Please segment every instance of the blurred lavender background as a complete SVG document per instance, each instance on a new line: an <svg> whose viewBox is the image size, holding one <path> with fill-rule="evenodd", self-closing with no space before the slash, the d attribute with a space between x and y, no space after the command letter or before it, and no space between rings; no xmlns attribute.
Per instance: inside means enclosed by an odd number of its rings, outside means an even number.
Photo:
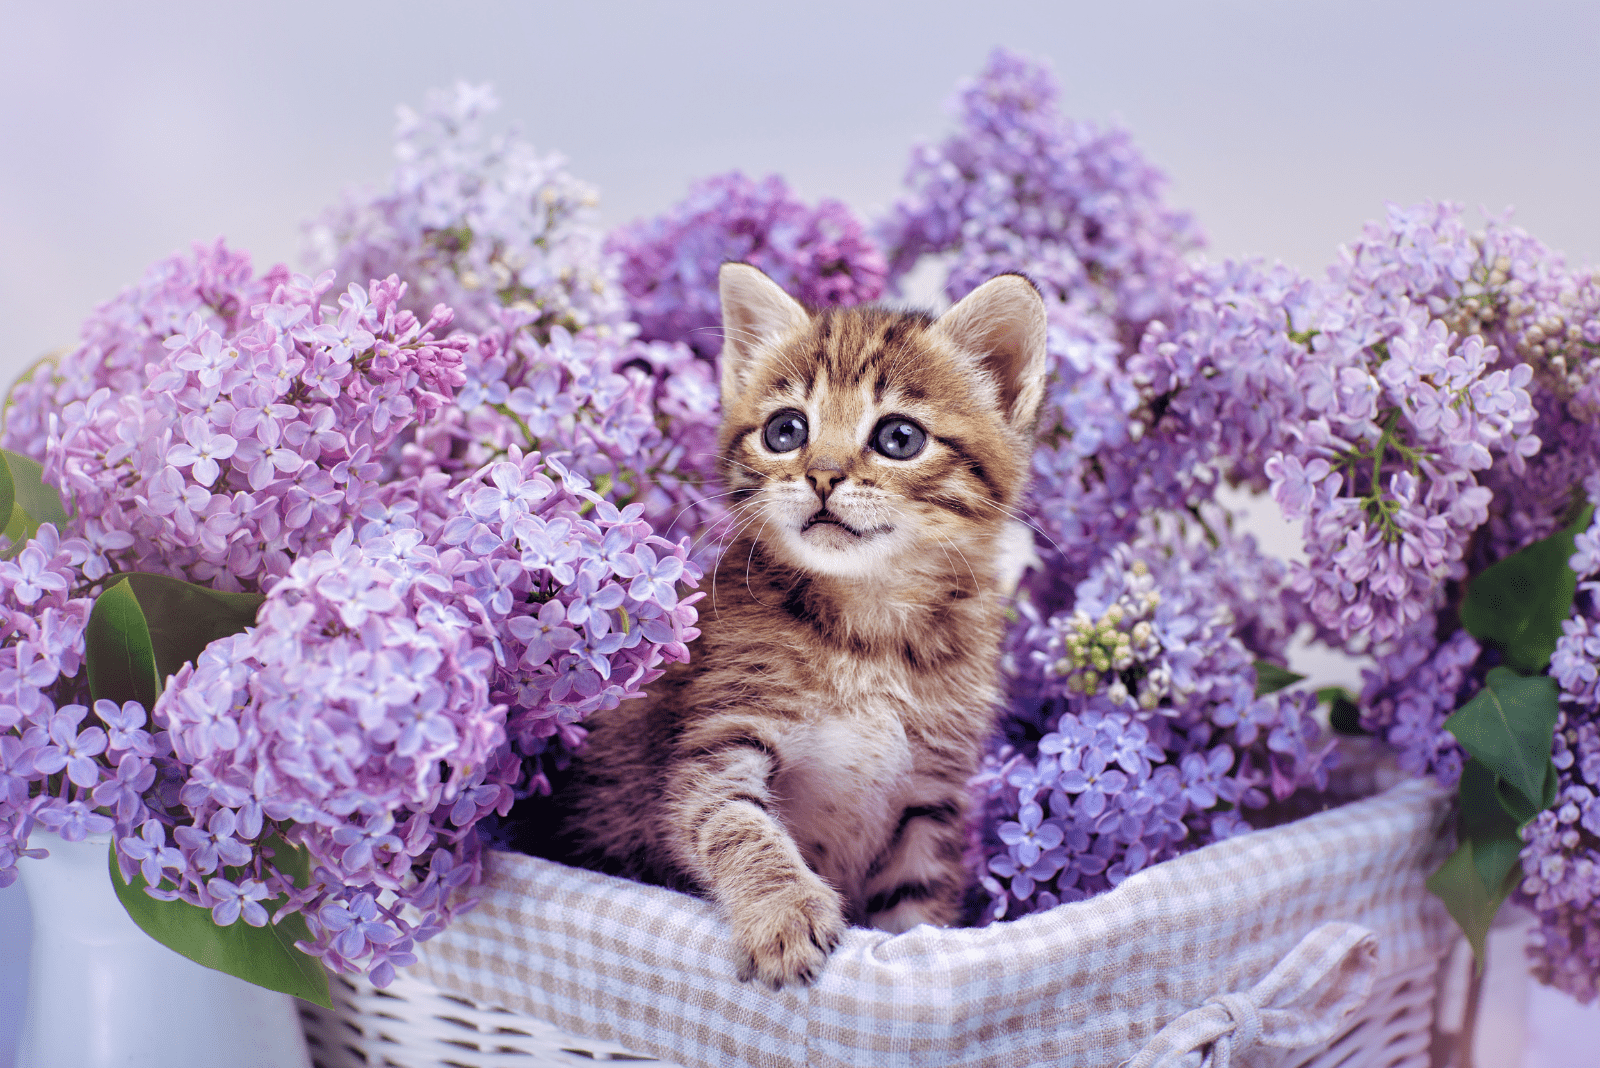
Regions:
<svg viewBox="0 0 1600 1068"><path fill-rule="evenodd" d="M1125 124L1144 151L1171 176L1168 201L1195 214L1215 257L1255 254L1319 272L1385 203L1448 198L1497 212L1514 205L1519 224L1575 261L1600 262L1600 8L1588 2L1459 3L1128 0L1119 4L1014 4L984 12L949 0L872 6L817 1L802 8L723 3L565 5L475 1L446 8L403 0L316 5L297 0L249 8L193 3L127 6L100 2L66 8L15 4L0 10L0 37L9 45L0 80L0 242L0 373L7 381L39 355L72 342L84 315L170 251L222 235L257 261L301 264L302 227L353 184L376 184L390 171L394 107L459 78L494 83L505 118L599 189L608 227L664 210L698 178L737 167L754 176L781 173L805 199L836 196L871 218L895 197L914 142L935 140L949 127L943 104L999 43L1052 61L1070 115ZM1482 1064L1544 1068L1591 1063L1600 1013L1536 988L1522 1012L1486 1016ZM26 985L28 915L19 886L0 891L0 1064L9 1064ZM1514 939L1490 976L1511 1006L1524 996ZM1348 665L1296 663L1335 677Z"/></svg>

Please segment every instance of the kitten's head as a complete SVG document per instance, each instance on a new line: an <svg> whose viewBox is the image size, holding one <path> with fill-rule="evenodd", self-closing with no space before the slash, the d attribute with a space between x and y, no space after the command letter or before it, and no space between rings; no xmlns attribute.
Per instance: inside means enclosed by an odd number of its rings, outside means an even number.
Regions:
<svg viewBox="0 0 1600 1068"><path fill-rule="evenodd" d="M864 576L929 560L956 560L1000 534L1026 483L1046 368L1044 303L1031 283L1018 274L990 279L940 317L868 307L810 313L755 267L730 262L719 273L724 331L721 378L723 412L720 470L743 528L779 560L807 571L838 576Z"/></svg>

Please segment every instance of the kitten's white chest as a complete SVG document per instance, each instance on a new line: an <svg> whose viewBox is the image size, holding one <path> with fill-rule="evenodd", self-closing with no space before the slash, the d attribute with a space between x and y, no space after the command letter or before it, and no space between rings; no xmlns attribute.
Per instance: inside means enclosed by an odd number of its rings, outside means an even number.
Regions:
<svg viewBox="0 0 1600 1068"><path fill-rule="evenodd" d="M857 901L868 867L890 840L904 805L907 788L913 777L913 753L896 708L888 701L865 702L849 712L835 711L795 725L785 734L781 751L782 767L773 784L781 817L810 865L845 895Z"/></svg>

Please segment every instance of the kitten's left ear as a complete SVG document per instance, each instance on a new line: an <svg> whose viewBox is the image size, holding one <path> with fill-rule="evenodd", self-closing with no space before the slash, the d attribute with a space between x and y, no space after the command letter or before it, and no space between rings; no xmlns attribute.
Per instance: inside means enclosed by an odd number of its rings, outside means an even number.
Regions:
<svg viewBox="0 0 1600 1068"><path fill-rule="evenodd" d="M1002 413L1013 428L1031 435L1043 396L1047 366L1046 344L1047 320L1044 301L1031 281L1019 274L1004 274L987 281L945 312L932 327L960 348L976 355L998 388Z"/></svg>
<svg viewBox="0 0 1600 1068"><path fill-rule="evenodd" d="M765 345L805 328L811 319L806 310L763 272L747 263L727 262L718 270L724 339L721 357L721 387L723 410L730 409L743 387L757 352Z"/></svg>

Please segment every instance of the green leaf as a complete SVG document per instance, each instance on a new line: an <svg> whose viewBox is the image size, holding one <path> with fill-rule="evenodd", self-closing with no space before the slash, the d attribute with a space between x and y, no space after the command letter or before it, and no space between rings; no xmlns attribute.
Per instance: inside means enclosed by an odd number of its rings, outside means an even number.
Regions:
<svg viewBox="0 0 1600 1068"><path fill-rule="evenodd" d="M1460 809L1459 830L1462 837L1472 842L1474 862L1484 886L1499 886L1517 864L1522 843L1518 832L1521 825L1528 821L1510 812L1504 805L1499 779L1481 762L1473 758L1465 765L1460 782Z"/></svg>
<svg viewBox="0 0 1600 1068"><path fill-rule="evenodd" d="M9 526L15 503L15 487L9 461L10 453L0 449L0 532Z"/></svg>
<svg viewBox="0 0 1600 1068"><path fill-rule="evenodd" d="M1476 858L1474 842L1469 838L1464 840L1442 867L1427 880L1426 888L1440 898L1473 947L1480 971L1484 960L1484 944L1488 930L1498 910L1517 884L1517 872L1511 871L1497 884L1484 883Z"/></svg>
<svg viewBox="0 0 1600 1068"><path fill-rule="evenodd" d="M1254 664L1257 674L1255 693L1257 697L1276 692L1303 680L1306 676L1293 672L1282 666L1263 660L1256 660Z"/></svg>
<svg viewBox="0 0 1600 1068"><path fill-rule="evenodd" d="M1551 759L1554 726L1558 715L1558 685L1549 676L1522 677L1501 666L1489 671L1484 688L1446 720L1445 725L1469 754L1481 762L1510 789L1521 795L1507 811L1530 818L1544 807L1548 779L1554 770Z"/></svg>
<svg viewBox="0 0 1600 1068"><path fill-rule="evenodd" d="M1463 626L1475 637L1500 648L1508 666L1525 675L1544 671L1562 633L1561 624L1570 617L1577 577L1568 565L1576 536L1587 528L1595 511L1591 504L1562 530L1490 566L1471 581L1460 613Z"/></svg>
<svg viewBox="0 0 1600 1068"><path fill-rule="evenodd" d="M285 993L332 1009L327 975L320 961L294 948L294 942L312 940L303 916L296 913L260 928L251 927L241 919L224 928L213 921L210 910L179 900L163 901L148 896L144 876L137 872L132 883L125 882L115 857L115 843L108 857L113 886L120 902L134 922L155 940L203 966L229 974L266 988ZM282 898L261 902L270 914L284 902Z"/></svg>
<svg viewBox="0 0 1600 1068"><path fill-rule="evenodd" d="M54 524L59 532L64 530L68 517L59 494L44 484L42 466L30 458L8 450L0 450L0 530L10 542L3 555L8 558L17 555L45 522Z"/></svg>
<svg viewBox="0 0 1600 1068"><path fill-rule="evenodd" d="M157 674L156 659L148 625L132 585L120 580L103 591L95 600L85 631L86 654L85 658L91 694L95 700L108 699L120 704L137 700L147 709L152 708L161 688L161 681Z"/></svg>
<svg viewBox="0 0 1600 1068"><path fill-rule="evenodd" d="M86 632L86 659L92 696L118 701L137 700L151 708L167 677L177 672L185 662L192 662L213 640L241 632L254 623L263 595L246 593L224 593L167 576L132 572L121 576L97 597Z"/></svg>

